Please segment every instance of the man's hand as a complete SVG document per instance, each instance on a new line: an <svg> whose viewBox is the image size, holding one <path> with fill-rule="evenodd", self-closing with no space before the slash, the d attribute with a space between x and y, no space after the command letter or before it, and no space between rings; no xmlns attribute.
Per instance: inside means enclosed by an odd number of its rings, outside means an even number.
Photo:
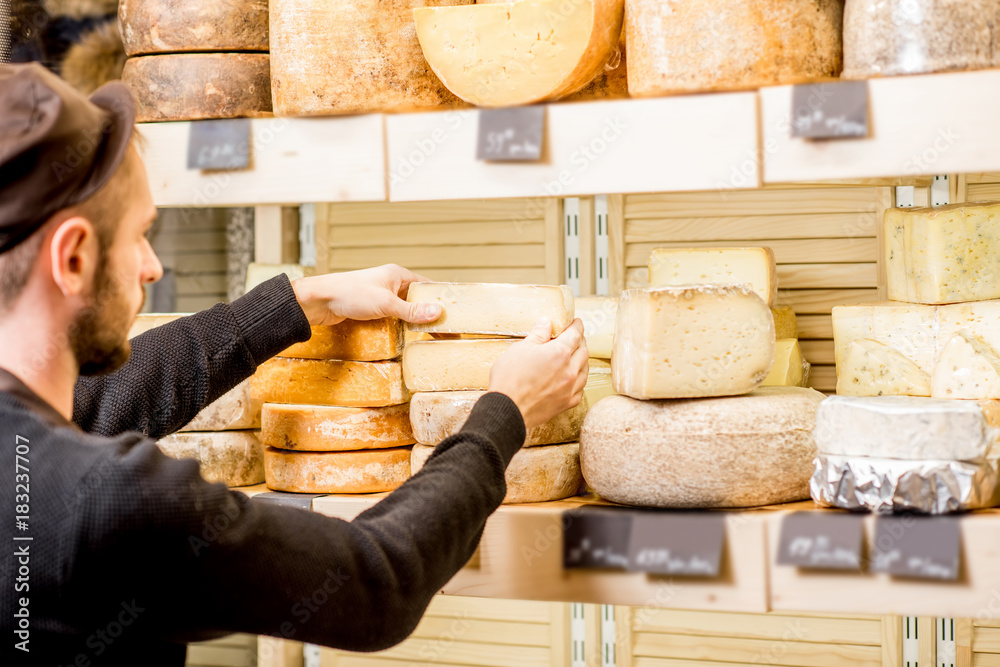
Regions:
<svg viewBox="0 0 1000 667"><path fill-rule="evenodd" d="M528 430L580 404L587 380L589 352L585 343L583 323L577 318L559 337L551 340L551 323L547 318L539 321L526 339L515 344L497 359L491 371L489 390L502 393L511 398L520 410Z"/></svg>
<svg viewBox="0 0 1000 667"><path fill-rule="evenodd" d="M410 284L417 282L426 282L430 280L393 263L370 269L308 277L297 280L292 284L296 296L311 326L340 324L344 319L367 320L394 317L413 323L429 323L441 316L441 307L436 304L407 303L405 299Z"/></svg>

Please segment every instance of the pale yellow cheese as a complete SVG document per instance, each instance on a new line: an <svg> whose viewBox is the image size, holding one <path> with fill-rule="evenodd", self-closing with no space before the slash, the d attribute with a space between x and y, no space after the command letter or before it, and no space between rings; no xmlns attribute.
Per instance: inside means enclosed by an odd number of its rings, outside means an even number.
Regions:
<svg viewBox="0 0 1000 667"><path fill-rule="evenodd" d="M938 323L936 307L896 302L880 302L850 306L839 306L832 309L832 316L835 344L835 355L838 373L842 370L851 341L862 339L875 341L895 350L915 364L928 375L932 373L937 353Z"/></svg>
<svg viewBox="0 0 1000 667"><path fill-rule="evenodd" d="M574 318L574 301L572 292L567 286L525 285L497 283L425 283L410 284L407 298L408 302L433 303L442 306L442 314L436 321L426 324L408 324L409 329L420 332L462 334L488 334L500 336L527 336L540 318L548 318L552 324L553 335L559 334L571 324Z"/></svg>
<svg viewBox="0 0 1000 667"><path fill-rule="evenodd" d="M891 300L928 304L939 304L986 300L1000 297L1000 203L962 204L932 208L888 208L884 215L885 258L888 295Z"/></svg>
<svg viewBox="0 0 1000 667"><path fill-rule="evenodd" d="M398 361L358 362L353 361L274 358L259 366L251 381L253 395L263 403L274 403L320 405L336 405L348 407L381 407L406 403L410 398L402 377L402 364Z"/></svg>
<svg viewBox="0 0 1000 667"><path fill-rule="evenodd" d="M148 331L174 321L189 314L173 313L151 313L147 314L138 314L128 334L128 338L131 339Z"/></svg>
<svg viewBox="0 0 1000 667"><path fill-rule="evenodd" d="M312 337L307 341L293 345L278 355L284 357L319 359L333 359L363 361L375 361L396 359L403 351L403 323L394 317L368 321L346 320L339 324L331 326L312 326Z"/></svg>
<svg viewBox="0 0 1000 667"><path fill-rule="evenodd" d="M775 347L773 322L769 308L747 284L735 285L707 285L633 289L623 292L619 307L612 365L614 389L619 393L639 399L702 397L744 394L758 387L767 376L774 359Z"/></svg>
<svg viewBox="0 0 1000 667"><path fill-rule="evenodd" d="M939 357L931 381L931 396L938 398L967 399L1000 399L1000 357L995 350L967 331L959 331L945 344Z"/></svg>
<svg viewBox="0 0 1000 667"><path fill-rule="evenodd" d="M852 340L848 347L844 361L838 368L837 394L849 396L914 396L927 397L931 395L930 376L909 359L897 351L873 340L863 339Z"/></svg>
<svg viewBox="0 0 1000 667"><path fill-rule="evenodd" d="M609 359L598 358L590 357L588 361L590 370L607 370L610 374L611 364Z"/></svg>
<svg viewBox="0 0 1000 667"><path fill-rule="evenodd" d="M650 287L662 287L682 285L721 284L748 284L770 306L774 306L777 296L777 276L774 255L771 248L656 248L652 252L648 263Z"/></svg>
<svg viewBox="0 0 1000 667"><path fill-rule="evenodd" d="M417 341L406 346L403 356L403 374L407 388L412 392L458 391L487 390L489 386L490 372L496 359L518 339L484 339L466 340Z"/></svg>
<svg viewBox="0 0 1000 667"><path fill-rule="evenodd" d="M269 448L264 451L264 464L267 487L273 490L300 493L372 493L392 491L404 483L410 476L410 448L379 449L364 451L326 452L303 452Z"/></svg>
<svg viewBox="0 0 1000 667"><path fill-rule="evenodd" d="M769 374L761 386L806 386L808 376L809 364L803 359L798 339L778 339L776 343L775 361Z"/></svg>
<svg viewBox="0 0 1000 667"><path fill-rule="evenodd" d="M616 393L613 388L611 372L600 369L592 369L589 374L587 383L584 389L584 395L589 407L593 406L600 400Z"/></svg>
<svg viewBox="0 0 1000 667"><path fill-rule="evenodd" d="M365 408L328 406L265 404L261 419L261 439L265 445L282 449L302 451L343 451L390 448L410 445L416 443L410 423L409 404L376 408Z"/></svg>
<svg viewBox="0 0 1000 667"><path fill-rule="evenodd" d="M263 447L256 432L247 430L214 433L196 432L171 434L158 441L157 445L164 454L174 459L195 459L198 463L202 477L210 482L221 482L229 486L244 486L258 484L264 481Z"/></svg>
<svg viewBox="0 0 1000 667"><path fill-rule="evenodd" d="M610 359L612 354L615 325L618 306L618 297L579 297L574 300L575 314L583 323L585 332L585 338L591 358Z"/></svg>
<svg viewBox="0 0 1000 667"><path fill-rule="evenodd" d="M774 322L776 340L798 338L798 331L797 322L794 310L791 306L775 306L771 309Z"/></svg>
<svg viewBox="0 0 1000 667"><path fill-rule="evenodd" d="M260 427L262 402L255 396L251 388L249 380L245 380L200 411L193 420L179 430L184 431L220 431L250 429L256 429Z"/></svg>
<svg viewBox="0 0 1000 667"><path fill-rule="evenodd" d="M432 69L450 91L460 98L478 106L499 107L527 104L556 99L578 91L603 72L605 64L616 54L624 20L624 0L521 0L517 2L453 7L428 7L414 10L417 33L423 52Z"/></svg>

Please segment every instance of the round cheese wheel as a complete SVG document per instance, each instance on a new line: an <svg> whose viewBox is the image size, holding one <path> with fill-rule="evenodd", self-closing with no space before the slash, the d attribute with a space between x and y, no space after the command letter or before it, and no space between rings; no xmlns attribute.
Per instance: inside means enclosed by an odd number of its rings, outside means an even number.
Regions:
<svg viewBox="0 0 1000 667"><path fill-rule="evenodd" d="M667 4L659 0L626 0L626 35L628 47L628 90L632 96L652 96L693 91L734 90L839 76L842 62L842 0L675 0Z"/></svg>
<svg viewBox="0 0 1000 667"><path fill-rule="evenodd" d="M448 91L433 73L423 55L416 34L412 10L419 7L473 4L473 0L353 0L349 2L317 2L313 0L270 0L271 28L270 48L272 59L274 110L277 115L319 115L418 110L464 106L462 102Z"/></svg>
<svg viewBox="0 0 1000 667"><path fill-rule="evenodd" d="M199 462L201 476L210 482L221 482L233 487L258 484L264 481L263 447L255 431L228 431L215 433L207 432L175 433L164 438L157 442L158 447L169 457L177 459L191 458Z"/></svg>
<svg viewBox="0 0 1000 667"><path fill-rule="evenodd" d="M323 406L266 404L262 413L262 440L265 445L282 449L305 451L342 451L393 448L414 444L415 440L411 429L408 404L379 408L362 408Z"/></svg>
<svg viewBox="0 0 1000 667"><path fill-rule="evenodd" d="M276 357L260 365L251 380L252 393L264 403L323 405L333 405L355 407L381 407L404 404L409 401L410 396L403 382L402 364L396 361L364 362L283 358Z"/></svg>
<svg viewBox="0 0 1000 667"><path fill-rule="evenodd" d="M369 493L393 491L410 477L410 448L401 448L360 451L336 452L300 452L266 448L264 454L264 466L267 487L273 490L302 493Z"/></svg>
<svg viewBox="0 0 1000 667"><path fill-rule="evenodd" d="M311 339L291 346L277 356L285 357L309 359L330 359L360 361L375 361L396 359L402 354L403 344L403 323L394 317L368 321L346 320L335 326L311 326Z"/></svg>
<svg viewBox="0 0 1000 667"><path fill-rule="evenodd" d="M688 400L643 401L617 395L606 397L590 409L581 433L581 466L588 485L605 499L628 505L674 508L731 508L756 506L808 499L816 447L813 436L817 408L824 395L811 389L792 387L765 387L744 396Z"/></svg>
<svg viewBox="0 0 1000 667"><path fill-rule="evenodd" d="M265 116L271 112L270 71L269 56L265 54L235 53L208 53L141 56L127 59L122 76L123 81L130 89L136 101L137 122L171 121Z"/></svg>
<svg viewBox="0 0 1000 667"><path fill-rule="evenodd" d="M995 28L1000 22L1000 2L995 0L847 0L844 17L844 78L859 78L990 68L1000 66L1000 32Z"/></svg>
<svg viewBox="0 0 1000 667"><path fill-rule="evenodd" d="M507 489L503 504L515 504L554 501L577 495L584 489L579 462L579 442L521 449L513 458L505 474ZM412 457L412 470L415 475L424 465L435 449L431 446L414 445Z"/></svg>
<svg viewBox="0 0 1000 667"><path fill-rule="evenodd" d="M118 7L119 25L126 54L130 56L142 54L227 51L268 51L268 3L263 0L120 0Z"/></svg>

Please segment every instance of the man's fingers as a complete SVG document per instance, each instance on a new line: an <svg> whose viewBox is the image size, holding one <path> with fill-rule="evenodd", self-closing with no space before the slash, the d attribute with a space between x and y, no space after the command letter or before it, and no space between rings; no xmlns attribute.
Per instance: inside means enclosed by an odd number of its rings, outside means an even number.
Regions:
<svg viewBox="0 0 1000 667"><path fill-rule="evenodd" d="M525 340L538 344L542 344L551 340L551 321L547 318L542 318L537 321Z"/></svg>
<svg viewBox="0 0 1000 667"><path fill-rule="evenodd" d="M576 352L581 346L586 348L584 338L584 328L581 320L576 319L569 327L556 338L562 344L566 345L571 351Z"/></svg>
<svg viewBox="0 0 1000 667"><path fill-rule="evenodd" d="M442 311L440 304L408 302L395 297L387 304L386 311L390 316L399 318L406 322L417 324L429 323L438 319L441 315Z"/></svg>

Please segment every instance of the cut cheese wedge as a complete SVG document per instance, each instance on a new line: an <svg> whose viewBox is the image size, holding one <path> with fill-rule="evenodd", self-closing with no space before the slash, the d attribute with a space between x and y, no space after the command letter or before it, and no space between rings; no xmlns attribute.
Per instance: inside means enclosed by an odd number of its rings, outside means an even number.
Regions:
<svg viewBox="0 0 1000 667"><path fill-rule="evenodd" d="M410 476L410 448L381 449L365 451L331 452L301 452L267 448L264 453L266 484L271 490L299 493L372 493L392 491L404 483Z"/></svg>
<svg viewBox="0 0 1000 667"><path fill-rule="evenodd" d="M809 364L803 359L798 339L781 339L776 341L775 360L770 372L761 386L805 386L808 378Z"/></svg>
<svg viewBox="0 0 1000 667"><path fill-rule="evenodd" d="M302 451L345 451L390 448L410 445L415 443L410 423L408 404L378 408L362 408L329 406L266 404L263 408L261 438L265 445L282 449Z"/></svg>
<svg viewBox="0 0 1000 667"><path fill-rule="evenodd" d="M566 286L471 283L411 283L406 301L439 304L442 308L442 314L436 321L426 324L408 324L411 330L436 334L481 334L526 337L540 318L547 318L552 322L553 335L559 334L571 324L574 318L574 301L572 291Z"/></svg>
<svg viewBox="0 0 1000 667"><path fill-rule="evenodd" d="M406 346L403 357L403 375L408 389L413 392L463 391L487 390L489 386L490 372L494 363L518 339L477 339L467 340L416 341Z"/></svg>
<svg viewBox="0 0 1000 667"><path fill-rule="evenodd" d="M624 20L624 0L522 0L515 2L467 6L417 8L414 12L418 39L428 63L447 88L458 97L479 106L500 107L534 103L563 97L581 89L603 72L605 64L616 54Z"/></svg>
<svg viewBox="0 0 1000 667"><path fill-rule="evenodd" d="M259 366L251 381L253 395L263 403L273 403L319 405L336 405L348 407L381 407L406 403L409 399L409 393L403 383L401 362L395 361L361 362L350 361L274 358Z"/></svg>
<svg viewBox="0 0 1000 667"><path fill-rule="evenodd" d="M774 321L776 340L788 339L798 339L797 319L793 308L789 306L776 306L771 308Z"/></svg>
<svg viewBox="0 0 1000 667"><path fill-rule="evenodd" d="M1000 356L989 346L967 331L959 331L945 345L940 355L931 380L931 395L936 398L969 399L1000 399Z"/></svg>
<svg viewBox="0 0 1000 667"><path fill-rule="evenodd" d="M776 264L773 252L770 248L657 248L652 251L649 261L649 279L651 287L709 284L748 284L770 306L774 306L777 296L777 281Z"/></svg>
<svg viewBox="0 0 1000 667"><path fill-rule="evenodd" d="M876 341L865 339L858 339L851 342L843 362L838 368L837 394L848 396L908 396L929 397L931 393L930 376L904 355L897 351Z"/></svg>
<svg viewBox="0 0 1000 667"><path fill-rule="evenodd" d="M615 326L618 307L618 298L612 297L583 297L574 299L575 314L584 324L585 338L591 358L611 359Z"/></svg>
<svg viewBox="0 0 1000 667"><path fill-rule="evenodd" d="M375 361L396 359L402 352L403 344L403 326L401 321L395 318L384 318L368 321L347 320L335 326L313 326L310 340L292 346L281 352L279 356L286 357L316 359L332 359L362 361Z"/></svg>
<svg viewBox="0 0 1000 667"><path fill-rule="evenodd" d="M171 434L158 441L157 445L164 454L174 459L193 459L198 461L201 475L208 482L223 482L228 486L244 486L258 484L264 481L263 447L256 432L247 430L212 433L200 432Z"/></svg>

